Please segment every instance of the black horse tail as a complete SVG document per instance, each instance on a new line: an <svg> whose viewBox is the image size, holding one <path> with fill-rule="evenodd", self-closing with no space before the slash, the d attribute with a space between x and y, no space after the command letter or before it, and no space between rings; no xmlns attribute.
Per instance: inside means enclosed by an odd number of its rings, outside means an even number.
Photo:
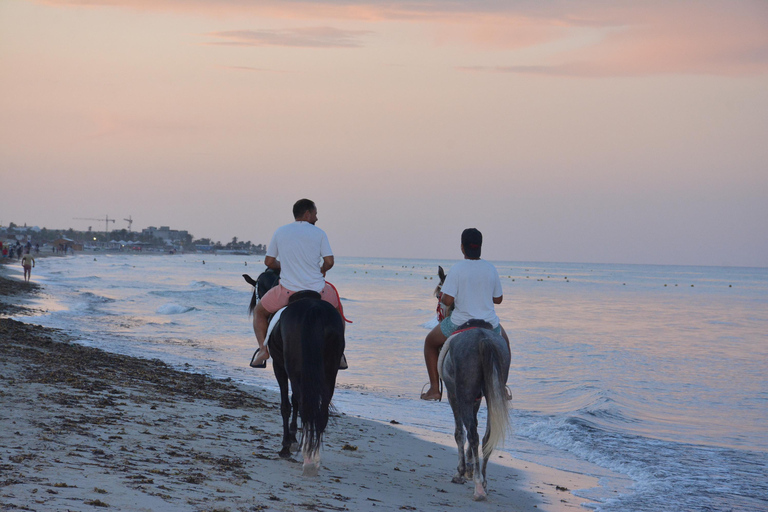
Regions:
<svg viewBox="0 0 768 512"><path fill-rule="evenodd" d="M508 404L505 394L505 383L503 377L501 356L491 340L484 336L479 345L480 355L484 385L484 393L488 410L487 429L482 448L484 460L488 460L495 447L503 442L510 425L509 418Z"/></svg>
<svg viewBox="0 0 768 512"><path fill-rule="evenodd" d="M326 327L323 315L323 309L319 306L319 301L306 301L308 306L301 330L302 362L301 397L300 412L303 432L302 447L304 452L315 453L320 447L323 433L328 423L329 413L327 406L323 407L324 403L330 403L330 396L326 381L326 362L324 358L326 339Z"/></svg>

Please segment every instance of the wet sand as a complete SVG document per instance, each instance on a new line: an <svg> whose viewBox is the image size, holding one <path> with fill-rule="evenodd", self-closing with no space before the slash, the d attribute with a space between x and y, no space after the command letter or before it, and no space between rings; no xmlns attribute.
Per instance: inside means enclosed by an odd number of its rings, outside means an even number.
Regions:
<svg viewBox="0 0 768 512"><path fill-rule="evenodd" d="M192 511L411 510L563 511L581 509L582 500L569 491L596 486L596 479L533 465L496 452L488 468L489 496L484 504L472 501L472 483L461 485L450 483L458 460L452 436L432 434L414 435L392 425L341 415L334 418L326 434L319 477L303 479L300 453L289 459L278 458L282 431L277 394L171 368L160 361L118 355L74 343L66 333L9 319L29 312L24 297L45 291L14 277L15 272L0 268L0 510L188 510Z"/></svg>

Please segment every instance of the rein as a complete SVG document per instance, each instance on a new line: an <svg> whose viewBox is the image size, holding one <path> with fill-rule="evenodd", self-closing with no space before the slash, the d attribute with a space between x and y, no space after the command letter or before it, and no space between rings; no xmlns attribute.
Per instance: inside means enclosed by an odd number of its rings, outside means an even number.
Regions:
<svg viewBox="0 0 768 512"><path fill-rule="evenodd" d="M340 296L338 291L334 285L327 281L325 282L333 289L336 294L337 298L337 302L339 306L339 311L341 315L343 320L348 323L353 323L352 321L346 318L343 311L343 307Z"/></svg>
<svg viewBox="0 0 768 512"><path fill-rule="evenodd" d="M451 333L451 336L453 336L459 333L471 330L480 328L480 326L471 326L458 330L457 330Z"/></svg>
<svg viewBox="0 0 768 512"><path fill-rule="evenodd" d="M439 292L437 296L438 302L437 300L436 312L438 320L438 322L443 322L441 321L445 318L443 306L441 300L442 296L442 292Z"/></svg>

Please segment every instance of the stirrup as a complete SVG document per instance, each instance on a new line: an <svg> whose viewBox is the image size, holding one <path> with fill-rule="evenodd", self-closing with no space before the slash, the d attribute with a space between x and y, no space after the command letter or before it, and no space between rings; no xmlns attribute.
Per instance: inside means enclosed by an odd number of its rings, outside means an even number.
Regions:
<svg viewBox="0 0 768 512"><path fill-rule="evenodd" d="M345 370L349 368L349 367L345 356L343 352L339 363L338 371L339 370Z"/></svg>
<svg viewBox="0 0 768 512"><path fill-rule="evenodd" d="M513 400L513 396L510 388L508 387L510 386L505 386L505 398L507 401L511 401Z"/></svg>
<svg viewBox="0 0 768 512"><path fill-rule="evenodd" d="M257 349L254 353L250 362L250 367L254 368L258 368L261 369L266 368L266 361L268 360L265 360L260 363L255 363L255 361L261 349Z"/></svg>

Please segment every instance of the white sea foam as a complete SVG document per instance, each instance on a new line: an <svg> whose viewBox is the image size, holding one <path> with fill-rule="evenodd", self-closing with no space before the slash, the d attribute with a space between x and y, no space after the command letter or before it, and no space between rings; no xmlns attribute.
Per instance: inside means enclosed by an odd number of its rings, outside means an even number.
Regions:
<svg viewBox="0 0 768 512"><path fill-rule="evenodd" d="M163 315L174 315L186 313L195 310L196 308L189 306L183 306L178 304L172 303L167 303L157 308L156 313Z"/></svg>

